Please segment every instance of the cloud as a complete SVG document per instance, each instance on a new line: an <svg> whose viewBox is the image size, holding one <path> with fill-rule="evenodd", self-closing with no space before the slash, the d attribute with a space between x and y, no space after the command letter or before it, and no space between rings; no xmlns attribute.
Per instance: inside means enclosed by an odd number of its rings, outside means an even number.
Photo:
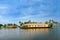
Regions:
<svg viewBox="0 0 60 40"><path fill-rule="evenodd" d="M7 18L3 17L0 16L0 24L5 24L12 23L16 23L16 25L18 21L15 19L14 20L11 18L9 18L5 17Z"/></svg>
<svg viewBox="0 0 60 40"><path fill-rule="evenodd" d="M6 23L8 21L4 19L6 18L3 18L0 14L0 23Z"/></svg>
<svg viewBox="0 0 60 40"><path fill-rule="evenodd" d="M57 0L4 0L2 1L0 0L0 20L1 18L0 22L3 23L10 23L8 22L12 23L17 22L21 20L22 21L30 20L35 21L43 21L51 19L51 18L56 20L60 18L59 14L60 16L60 10L59 12L60 8L59 4L60 4ZM5 20L4 21L4 19L5 19Z"/></svg>
<svg viewBox="0 0 60 40"><path fill-rule="evenodd" d="M0 14L7 14L9 9L9 6L5 5L0 5Z"/></svg>
<svg viewBox="0 0 60 40"><path fill-rule="evenodd" d="M20 1L20 5L32 5L37 2L41 2L43 0L20 0L19 3Z"/></svg>

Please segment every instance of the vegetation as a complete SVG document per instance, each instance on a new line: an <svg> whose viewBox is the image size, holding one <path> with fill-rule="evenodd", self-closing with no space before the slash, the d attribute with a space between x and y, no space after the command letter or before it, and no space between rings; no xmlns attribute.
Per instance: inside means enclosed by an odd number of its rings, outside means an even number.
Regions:
<svg viewBox="0 0 60 40"><path fill-rule="evenodd" d="M53 24L58 24L58 22L53 20L51 20Z"/></svg>
<svg viewBox="0 0 60 40"><path fill-rule="evenodd" d="M0 24L0 29L3 25L4 24Z"/></svg>
<svg viewBox="0 0 60 40"><path fill-rule="evenodd" d="M48 24L50 22L46 21L45 24Z"/></svg>
<svg viewBox="0 0 60 40"><path fill-rule="evenodd" d="M26 21L28 22L22 22L20 21L19 23L21 27L22 25L32 23L30 24L41 23L43 22L31 22L31 20Z"/></svg>
<svg viewBox="0 0 60 40"><path fill-rule="evenodd" d="M19 23L21 27L23 24L24 23L20 21Z"/></svg>
<svg viewBox="0 0 60 40"><path fill-rule="evenodd" d="M4 25L2 24L0 24L0 27Z"/></svg>
<svg viewBox="0 0 60 40"><path fill-rule="evenodd" d="M13 24L15 26L19 26L17 24Z"/></svg>
<svg viewBox="0 0 60 40"><path fill-rule="evenodd" d="M4 24L3 27L6 28L6 24Z"/></svg>
<svg viewBox="0 0 60 40"><path fill-rule="evenodd" d="M48 20L50 21L46 21L45 24L49 24L50 23L54 24L58 24L58 22L53 20Z"/></svg>
<svg viewBox="0 0 60 40"><path fill-rule="evenodd" d="M30 24L38 23L42 24L42 22L31 22L31 20L26 21L28 22L22 22L20 21L19 23L21 27L23 24L27 24L32 23ZM51 24L49 23L53 24L57 24L58 22L53 20L49 20L44 22L46 24Z"/></svg>
<svg viewBox="0 0 60 40"><path fill-rule="evenodd" d="M11 26L19 26L16 24L4 24L3 27L6 28L8 26L6 25Z"/></svg>
<svg viewBox="0 0 60 40"><path fill-rule="evenodd" d="M42 24L42 22L33 22L30 20L26 21L28 22L23 22L19 21L20 26L23 26L21 25L32 23L30 24L38 23ZM53 20L49 20L44 22L46 24L50 24L50 23L54 24L58 24L58 22ZM10 26L10 25L19 26L16 24L3 24L5 25L1 24L0 23L0 28L3 26L5 29L7 25Z"/></svg>

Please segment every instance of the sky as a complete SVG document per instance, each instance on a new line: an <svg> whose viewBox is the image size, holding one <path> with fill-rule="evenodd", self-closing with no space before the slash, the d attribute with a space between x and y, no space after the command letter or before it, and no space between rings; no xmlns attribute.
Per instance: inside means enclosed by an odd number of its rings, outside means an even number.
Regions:
<svg viewBox="0 0 60 40"><path fill-rule="evenodd" d="M0 0L0 24L14 23L18 23L20 21L25 21L29 20L39 22L41 22L39 21L43 22L47 20L52 19L57 21L60 22L60 0Z"/></svg>

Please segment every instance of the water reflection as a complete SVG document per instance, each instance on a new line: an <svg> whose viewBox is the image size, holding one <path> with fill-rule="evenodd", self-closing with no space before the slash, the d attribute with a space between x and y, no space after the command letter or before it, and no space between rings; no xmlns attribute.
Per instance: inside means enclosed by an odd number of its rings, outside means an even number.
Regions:
<svg viewBox="0 0 60 40"><path fill-rule="evenodd" d="M34 29L26 29L14 28L1 28L0 33L0 40L23 40L28 39L39 40L37 39L42 40L55 40L59 39L60 35L60 28L56 28L50 29L52 28L46 28ZM55 26L54 25L54 27L55 27Z"/></svg>
<svg viewBox="0 0 60 40"><path fill-rule="evenodd" d="M1 27L0 30L2 29Z"/></svg>
<svg viewBox="0 0 60 40"><path fill-rule="evenodd" d="M42 28L38 29L22 29L20 30L24 30L19 32L23 34L20 35L27 39L28 38L29 39L33 39L33 38L38 36L39 34L39 38L41 36L47 36L45 35L49 34L49 28Z"/></svg>
<svg viewBox="0 0 60 40"><path fill-rule="evenodd" d="M17 28L7 28L5 29L12 30Z"/></svg>
<svg viewBox="0 0 60 40"><path fill-rule="evenodd" d="M45 34L46 32L47 34L49 29L47 28L41 28L39 29L27 29L27 32L33 34L39 33L43 34L44 33Z"/></svg>

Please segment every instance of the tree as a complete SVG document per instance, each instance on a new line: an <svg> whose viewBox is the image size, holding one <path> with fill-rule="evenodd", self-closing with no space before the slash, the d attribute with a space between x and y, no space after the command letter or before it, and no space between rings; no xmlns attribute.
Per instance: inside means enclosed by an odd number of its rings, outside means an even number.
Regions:
<svg viewBox="0 0 60 40"><path fill-rule="evenodd" d="M38 22L41 24L42 24L42 22Z"/></svg>
<svg viewBox="0 0 60 40"><path fill-rule="evenodd" d="M57 24L58 22L50 19L49 22L49 23L53 24Z"/></svg>
<svg viewBox="0 0 60 40"><path fill-rule="evenodd" d="M20 21L19 22L19 23L21 27L24 23Z"/></svg>
<svg viewBox="0 0 60 40"><path fill-rule="evenodd" d="M24 24L32 23L31 20L26 21L28 22L24 22Z"/></svg>
<svg viewBox="0 0 60 40"><path fill-rule="evenodd" d="M45 24L48 24L50 22L46 21Z"/></svg>
<svg viewBox="0 0 60 40"><path fill-rule="evenodd" d="M4 25L2 24L0 24L0 27Z"/></svg>
<svg viewBox="0 0 60 40"><path fill-rule="evenodd" d="M3 27L6 28L6 24L4 24Z"/></svg>
<svg viewBox="0 0 60 40"><path fill-rule="evenodd" d="M17 24L13 24L15 26L19 26Z"/></svg>
<svg viewBox="0 0 60 40"><path fill-rule="evenodd" d="M8 24L8 26L14 25L12 24Z"/></svg>
<svg viewBox="0 0 60 40"><path fill-rule="evenodd" d="M58 22L53 20L52 21L53 24L58 24Z"/></svg>
<svg viewBox="0 0 60 40"><path fill-rule="evenodd" d="M28 23L31 23L31 20L28 20Z"/></svg>
<svg viewBox="0 0 60 40"><path fill-rule="evenodd" d="M0 29L3 25L4 24L0 24Z"/></svg>

